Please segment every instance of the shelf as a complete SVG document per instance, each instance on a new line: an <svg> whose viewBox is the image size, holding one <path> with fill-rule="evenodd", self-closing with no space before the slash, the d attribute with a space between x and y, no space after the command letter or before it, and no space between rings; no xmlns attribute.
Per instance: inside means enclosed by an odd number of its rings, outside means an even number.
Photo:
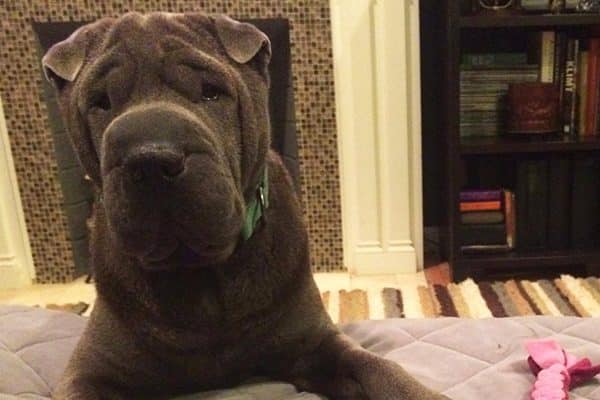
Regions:
<svg viewBox="0 0 600 400"><path fill-rule="evenodd" d="M526 138L503 136L496 137L461 138L460 145L460 151L462 155L495 154L526 153L567 152L596 151L600 149L600 136L572 138L559 138L555 137L547 138Z"/></svg>
<svg viewBox="0 0 600 400"><path fill-rule="evenodd" d="M463 266L472 269L497 269L521 267L537 267L564 266L594 263L600 263L600 249L591 249L587 250L573 250L553 251L549 250L512 252L507 253L472 255L461 255L457 261Z"/></svg>
<svg viewBox="0 0 600 400"><path fill-rule="evenodd" d="M514 27L544 27L557 26L572 27L596 25L600 25L600 15L596 14L562 14L558 15L527 15L505 16L466 16L460 17L460 24L461 28L491 28Z"/></svg>

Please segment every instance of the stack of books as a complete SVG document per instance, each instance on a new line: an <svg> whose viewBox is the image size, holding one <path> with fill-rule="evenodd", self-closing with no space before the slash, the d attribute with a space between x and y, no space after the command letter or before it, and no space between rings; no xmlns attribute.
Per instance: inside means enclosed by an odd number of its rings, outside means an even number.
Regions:
<svg viewBox="0 0 600 400"><path fill-rule="evenodd" d="M545 31L541 33L540 56L540 81L545 82L551 82L557 85L561 90L560 103L562 122L562 131L565 135L586 137L600 135L600 32L595 32L596 36L582 38L571 36L566 32Z"/></svg>
<svg viewBox="0 0 600 400"><path fill-rule="evenodd" d="M460 137L495 136L503 133L507 116L507 104L506 99L509 84L517 82L534 82L539 80L539 66L535 64L526 64L528 55L519 53L500 53L496 54L467 54L463 56L460 75Z"/></svg>
<svg viewBox="0 0 600 400"><path fill-rule="evenodd" d="M509 251L515 248L516 230L515 194L508 190L467 190L460 193L461 224L459 232L461 244L461 251L466 254L471 254Z"/></svg>

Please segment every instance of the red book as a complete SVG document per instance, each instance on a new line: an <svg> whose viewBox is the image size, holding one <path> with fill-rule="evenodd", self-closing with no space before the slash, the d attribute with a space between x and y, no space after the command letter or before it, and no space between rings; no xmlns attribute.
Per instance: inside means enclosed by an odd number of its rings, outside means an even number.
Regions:
<svg viewBox="0 0 600 400"><path fill-rule="evenodd" d="M501 210L501 201L483 201L479 202L460 202L460 212L471 211L476 211L497 210Z"/></svg>
<svg viewBox="0 0 600 400"><path fill-rule="evenodd" d="M588 68L588 87L586 103L585 134L586 136L595 135L598 130L596 114L599 108L600 98L599 100L600 86L600 38L591 38L589 45Z"/></svg>

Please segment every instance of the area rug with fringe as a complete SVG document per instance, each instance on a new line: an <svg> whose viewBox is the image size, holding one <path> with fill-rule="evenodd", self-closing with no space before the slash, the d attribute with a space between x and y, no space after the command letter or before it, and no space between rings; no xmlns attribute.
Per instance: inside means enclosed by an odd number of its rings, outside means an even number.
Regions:
<svg viewBox="0 0 600 400"><path fill-rule="evenodd" d="M372 290L328 291L322 293L322 299L333 320L339 323L345 323L369 319L394 318L426 318L449 317L480 318L527 316L538 315L592 317L600 316L600 278L575 278L566 274L557 279L532 281L526 280L511 280L503 282L481 282L477 283L470 279L457 284L421 286L414 288L380 288Z"/></svg>

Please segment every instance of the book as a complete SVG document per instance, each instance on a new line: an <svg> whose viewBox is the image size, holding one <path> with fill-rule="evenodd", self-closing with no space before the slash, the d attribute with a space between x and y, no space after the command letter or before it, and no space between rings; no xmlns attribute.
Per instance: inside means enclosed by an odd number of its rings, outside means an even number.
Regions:
<svg viewBox="0 0 600 400"><path fill-rule="evenodd" d="M517 218L517 235L520 249L535 249L544 248L547 243L547 191L548 187L547 176L547 161L543 160L524 160L519 162L517 169L517 186L516 190Z"/></svg>
<svg viewBox="0 0 600 400"><path fill-rule="evenodd" d="M560 87L562 87L563 81L563 75L566 58L567 54L568 42L568 38L566 32L557 32L555 40L554 61L554 72L553 74L554 80L552 81Z"/></svg>
<svg viewBox="0 0 600 400"><path fill-rule="evenodd" d="M570 161L568 157L557 157L549 160L549 185L551 189L548 192L548 212L547 216L548 224L548 247L555 250L565 249L569 246L570 228L570 202L571 204L570 193L571 182L570 175Z"/></svg>
<svg viewBox="0 0 600 400"><path fill-rule="evenodd" d="M528 193L529 202L528 206L528 222L530 225L530 240L529 245L533 248L542 248L546 247L547 241L547 220L548 178L548 168L547 160L533 160L533 165L529 172Z"/></svg>
<svg viewBox="0 0 600 400"><path fill-rule="evenodd" d="M469 245L461 246L461 252L464 254L488 254L509 252L513 249L509 245L505 244L498 244L494 245Z"/></svg>
<svg viewBox="0 0 600 400"><path fill-rule="evenodd" d="M504 193L504 218L506 229L506 243L510 249L514 249L516 246L516 221L515 198L515 194L511 191L505 189Z"/></svg>
<svg viewBox="0 0 600 400"><path fill-rule="evenodd" d="M565 68L567 56L568 48L568 38L566 32L558 32L556 37L555 50L554 78L554 82L559 89L559 111L563 109L564 98L565 90L564 92L565 80ZM562 114L559 115L562 117Z"/></svg>
<svg viewBox="0 0 600 400"><path fill-rule="evenodd" d="M460 225L459 232L462 245L483 245L506 244L506 228L504 224L481 224L477 225Z"/></svg>
<svg viewBox="0 0 600 400"><path fill-rule="evenodd" d="M549 1L547 0L521 0L521 8L525 10L530 12L534 12L549 11Z"/></svg>
<svg viewBox="0 0 600 400"><path fill-rule="evenodd" d="M569 39L568 41L566 57L561 80L562 115L563 133L566 135L571 135L575 133L576 123L577 89L577 74L579 55L579 40L575 39Z"/></svg>
<svg viewBox="0 0 600 400"><path fill-rule="evenodd" d="M596 87L596 99L597 109L595 115L596 116L595 123L593 130L593 135L600 135L600 79L599 77L599 82Z"/></svg>
<svg viewBox="0 0 600 400"><path fill-rule="evenodd" d="M579 5L579 0L565 0L565 6L564 4L565 10L571 11L576 11Z"/></svg>
<svg viewBox="0 0 600 400"><path fill-rule="evenodd" d="M598 130L596 114L597 114L599 106L600 80L600 38L592 38L589 42L588 69L587 72L588 78L586 104L585 136L595 135Z"/></svg>
<svg viewBox="0 0 600 400"><path fill-rule="evenodd" d="M527 63L527 57L526 53L469 53L462 55L461 62L462 65L477 66L502 65L521 65Z"/></svg>
<svg viewBox="0 0 600 400"><path fill-rule="evenodd" d="M516 199L516 204L517 224L516 229L519 240L519 247L526 247L522 244L527 241L528 233L528 227L526 222L528 203L529 203L527 185L528 187L528 175L530 160L522 160L517 162L515 195Z"/></svg>
<svg viewBox="0 0 600 400"><path fill-rule="evenodd" d="M540 81L550 83L554 82L555 55L556 33L553 31L543 31L541 34L541 49L540 72Z"/></svg>
<svg viewBox="0 0 600 400"><path fill-rule="evenodd" d="M600 245L600 159L588 156L582 156L574 159L573 172L572 208L571 239L571 244L573 248L581 249L583 248L596 247Z"/></svg>
<svg viewBox="0 0 600 400"><path fill-rule="evenodd" d="M588 51L581 51L580 54L578 78L578 86L579 90L577 91L578 113L578 126L577 131L579 135L584 135L586 128L585 122L586 120L586 102L588 90Z"/></svg>
<svg viewBox="0 0 600 400"><path fill-rule="evenodd" d="M501 201L493 201L471 202L460 202L460 211L463 212L474 211L497 210L501 210Z"/></svg>
<svg viewBox="0 0 600 400"><path fill-rule="evenodd" d="M476 201L492 201L497 200L495 201L501 200L503 196L503 192L500 190L468 190L460 192L460 200L465 202Z"/></svg>
<svg viewBox="0 0 600 400"><path fill-rule="evenodd" d="M500 211L476 211L472 212L467 212L461 213L461 223L466 224L494 224L503 223L505 220L505 214Z"/></svg>

